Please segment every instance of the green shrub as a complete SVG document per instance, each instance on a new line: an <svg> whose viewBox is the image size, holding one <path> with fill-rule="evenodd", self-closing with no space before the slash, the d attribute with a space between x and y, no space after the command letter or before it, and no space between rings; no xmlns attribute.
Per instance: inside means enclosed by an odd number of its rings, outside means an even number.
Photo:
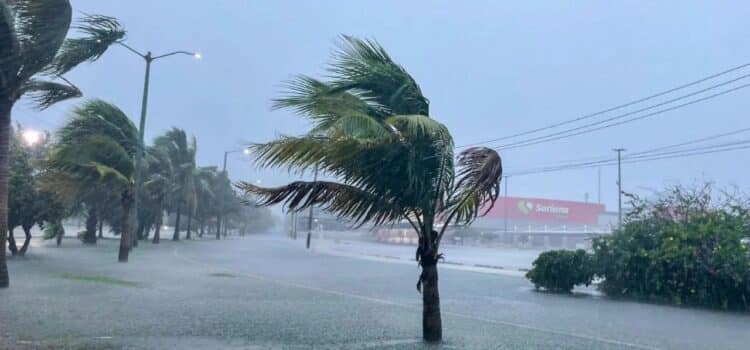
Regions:
<svg viewBox="0 0 750 350"><path fill-rule="evenodd" d="M575 285L589 285L593 278L593 265L591 256L581 249L573 251L569 250L554 250L541 253L533 263L533 267L525 276L534 284L537 289L542 288L554 292L559 292L570 293Z"/></svg>
<svg viewBox="0 0 750 350"><path fill-rule="evenodd" d="M598 287L609 296L620 296L729 309L748 310L750 301L750 252L745 242L749 235L750 217L746 203L725 196L717 199L712 198L709 186L697 190L673 189L651 202L634 199L632 210L624 227L611 235L594 239L592 246L598 274L603 280Z"/></svg>

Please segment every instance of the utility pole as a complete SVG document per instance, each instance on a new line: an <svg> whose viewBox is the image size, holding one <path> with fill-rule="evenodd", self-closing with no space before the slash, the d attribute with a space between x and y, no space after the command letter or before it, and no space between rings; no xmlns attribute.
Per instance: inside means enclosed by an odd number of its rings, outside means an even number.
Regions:
<svg viewBox="0 0 750 350"><path fill-rule="evenodd" d="M312 204L309 209L308 226L308 230L306 242L306 248L308 249L310 248L311 240L311 235L313 220L314 207ZM318 166L317 163L314 169L314 177L313 182L317 182L318 170Z"/></svg>
<svg viewBox="0 0 750 350"><path fill-rule="evenodd" d="M626 150L622 148L617 148L612 150L617 152L618 170L618 178L617 182L618 188L618 228L622 228L622 183L621 160L621 153Z"/></svg>
<svg viewBox="0 0 750 350"><path fill-rule="evenodd" d="M504 182L504 201L503 205L504 217L504 231L507 232L508 230L508 199L508 176L503 176Z"/></svg>

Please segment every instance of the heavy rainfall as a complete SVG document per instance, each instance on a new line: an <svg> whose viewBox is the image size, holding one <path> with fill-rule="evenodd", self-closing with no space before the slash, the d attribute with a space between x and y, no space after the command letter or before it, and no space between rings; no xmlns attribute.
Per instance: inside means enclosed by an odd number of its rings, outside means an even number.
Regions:
<svg viewBox="0 0 750 350"><path fill-rule="evenodd" d="M256 1L130 0L0 0L0 349L747 349L750 337L750 184L744 175L747 169L750 51L743 45L749 3L615 2Z"/></svg>

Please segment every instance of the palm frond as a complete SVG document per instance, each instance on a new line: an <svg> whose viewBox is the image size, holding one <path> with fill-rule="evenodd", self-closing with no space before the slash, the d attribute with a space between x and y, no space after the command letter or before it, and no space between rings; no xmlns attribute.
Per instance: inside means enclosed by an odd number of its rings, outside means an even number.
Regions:
<svg viewBox="0 0 750 350"><path fill-rule="evenodd" d="M401 66L394 62L380 44L373 40L363 40L348 36L342 36L342 41L334 58L335 62L328 68L333 80L332 85L341 90L356 90L364 98L388 109L391 114L414 114L429 115L429 102L423 95L419 86L410 74Z"/></svg>
<svg viewBox="0 0 750 350"><path fill-rule="evenodd" d="M323 120L307 133L313 135L326 135L331 138L374 138L387 137L392 131L386 125L369 115L361 113L356 113L343 116L333 117Z"/></svg>
<svg viewBox="0 0 750 350"><path fill-rule="evenodd" d="M19 59L19 51L20 51L18 39L15 30L15 21L13 13L8 3L4 1L0 3L0 93L7 94L7 91L14 80L20 64Z"/></svg>
<svg viewBox="0 0 750 350"><path fill-rule="evenodd" d="M57 75L61 75L66 73L82 63L88 61L90 62L99 59L107 50L112 45L125 38L126 33L116 18L99 15L85 15L75 27L82 35L81 37L66 39L63 43L52 64L48 67L47 71Z"/></svg>
<svg viewBox="0 0 750 350"><path fill-rule="evenodd" d="M81 92L76 86L69 84L62 84L54 82L34 79L30 79L23 84L20 90L20 95L24 95L30 98L37 108L42 110L48 108L52 105L65 100L83 96Z"/></svg>
<svg viewBox="0 0 750 350"><path fill-rule="evenodd" d="M354 113L365 113L369 110L367 103L357 96L346 91L334 91L333 87L324 82L305 75L300 75L285 83L286 94L281 97L273 99L273 109L278 109L289 108L299 114L313 118L322 118L331 115L344 115Z"/></svg>
<svg viewBox="0 0 750 350"><path fill-rule="evenodd" d="M139 147L138 142L138 131L133 123L124 112L114 105L98 99L94 99L85 102L74 109L70 120L58 131L57 136L61 143L68 144L73 144L85 139L88 136L93 134L104 135L117 141L130 154L134 156L136 151Z"/></svg>
<svg viewBox="0 0 750 350"><path fill-rule="evenodd" d="M448 202L446 224L453 219L455 223L471 223L479 214L480 208L485 207L483 215L491 210L500 193L500 184L502 176L502 162L500 156L495 150L484 147L473 147L461 152L458 159L458 165L459 169L453 194Z"/></svg>
<svg viewBox="0 0 750 350"><path fill-rule="evenodd" d="M241 182L236 185L242 191L260 198L259 204L264 206L282 203L288 210L297 211L303 210L312 206L320 206L335 214L352 219L356 224L364 224L371 223L377 225L387 222L397 222L403 217L398 203L386 200L378 196L349 185L326 181L306 182L298 181L278 188L262 188L246 182Z"/></svg>
<svg viewBox="0 0 750 350"><path fill-rule="evenodd" d="M102 135L93 134L74 144L60 144L50 156L48 162L49 169L63 171L75 177L79 178L84 182L89 181L119 188L127 187L131 182L134 175L134 165L132 155L115 140Z"/></svg>
<svg viewBox="0 0 750 350"><path fill-rule="evenodd" d="M53 61L65 38L70 27L72 16L72 9L68 0L13 0L8 3L15 16L16 33L19 43L20 51L19 58L22 64L17 76L19 81L24 81L41 71Z"/></svg>
<svg viewBox="0 0 750 350"><path fill-rule="evenodd" d="M385 123L392 126L397 131L400 136L415 140L429 140L432 142L440 142L449 148L453 149L453 140L447 127L433 119L423 115L395 115L386 119Z"/></svg>
<svg viewBox="0 0 750 350"><path fill-rule="evenodd" d="M196 190L194 181L195 159L197 144L194 137L189 138L184 130L177 128L173 128L165 134L156 138L154 142L154 147L161 150L167 157L171 165L173 185L170 197L173 202L187 205L191 208L195 206L196 198Z"/></svg>
<svg viewBox="0 0 750 350"><path fill-rule="evenodd" d="M61 199L69 205L77 201L81 198L80 194L86 191L88 187L73 176L64 172L54 171L49 171L47 170L39 176L36 182L36 185L39 190L56 194Z"/></svg>
<svg viewBox="0 0 750 350"><path fill-rule="evenodd" d="M289 169L296 168L303 170L322 161L325 147L330 140L326 137L310 135L299 137L280 137L279 139L263 144L254 144L247 148L254 154L256 164L261 167L274 167L287 166Z"/></svg>

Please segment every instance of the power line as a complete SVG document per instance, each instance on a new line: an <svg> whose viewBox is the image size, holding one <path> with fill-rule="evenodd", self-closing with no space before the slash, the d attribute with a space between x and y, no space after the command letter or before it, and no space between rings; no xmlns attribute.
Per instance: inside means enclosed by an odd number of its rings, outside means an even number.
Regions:
<svg viewBox="0 0 750 350"><path fill-rule="evenodd" d="M641 98L619 105L579 117L526 131L498 138L457 146L457 148L464 148L514 138L531 134L541 131L558 127L594 117L603 114L627 107L643 102L698 84L741 69L750 66L749 62L705 77L688 83Z"/></svg>
<svg viewBox="0 0 750 350"><path fill-rule="evenodd" d="M680 150L656 153L651 150L634 153L623 157L627 160L633 160L642 159L650 157L670 155L686 152L711 150L716 148L742 145L750 143L750 139L703 146ZM572 162L567 164L556 166L540 167L523 172L523 174L530 173L553 171L580 168L585 168L595 166L606 166L611 164L615 159L611 157L601 157L606 159L594 161L578 163ZM675 145L669 145L667 146L659 147L659 149L664 149L674 147ZM682 143L676 145L684 144L696 141L698 140L693 140ZM718 135L714 135L710 137L715 137ZM513 175L519 175L518 173Z"/></svg>
<svg viewBox="0 0 750 350"><path fill-rule="evenodd" d="M668 112L717 97L731 93L750 86L750 84L744 84L739 86L690 101L653 112L616 122L593 128L587 129L587 128L630 115L634 114L640 111L653 108L653 106L634 112L627 113L606 119L598 122L586 124L586 125L539 137L498 146L493 148L500 150L507 150L539 144L580 135L616 126L647 118Z"/></svg>
<svg viewBox="0 0 750 350"><path fill-rule="evenodd" d="M655 152L667 149L675 148L688 145L700 143L711 140L723 137L730 136L745 132L750 131L750 128L744 128L724 133L722 133L706 137L688 141L681 143L665 146L660 147L648 150L635 153L631 153L631 156L639 155L649 153Z"/></svg>
<svg viewBox="0 0 750 350"><path fill-rule="evenodd" d="M665 159L679 158L683 157L706 154L717 153L750 148L750 140L743 140L728 143L705 146L682 150L643 155L639 156L623 157L622 164L628 164L644 162ZM561 171L606 166L612 166L617 164L617 158L611 158L605 161L571 164L563 166L532 169L532 170L506 175L511 177Z"/></svg>

